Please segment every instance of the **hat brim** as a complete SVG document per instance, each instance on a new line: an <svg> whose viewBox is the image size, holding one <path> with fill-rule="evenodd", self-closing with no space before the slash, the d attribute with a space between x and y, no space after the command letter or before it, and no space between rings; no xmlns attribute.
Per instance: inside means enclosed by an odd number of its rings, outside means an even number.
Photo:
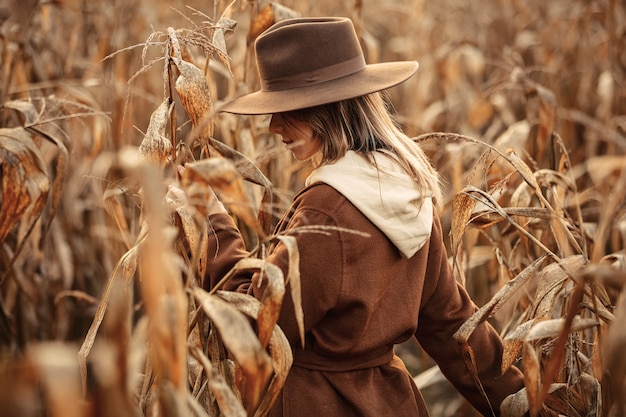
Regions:
<svg viewBox="0 0 626 417"><path fill-rule="evenodd" d="M217 112L223 112L246 115L257 115L278 113L302 109L358 97L393 87L407 80L417 71L419 64L415 61L399 61L366 65L362 70L344 77L321 83L290 89L275 91L259 91L241 96L228 101L217 108Z"/></svg>

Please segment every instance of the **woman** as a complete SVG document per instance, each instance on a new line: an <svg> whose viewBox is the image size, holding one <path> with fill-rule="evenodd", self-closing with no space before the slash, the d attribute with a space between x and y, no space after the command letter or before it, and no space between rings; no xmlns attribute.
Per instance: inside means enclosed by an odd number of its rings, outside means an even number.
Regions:
<svg viewBox="0 0 626 417"><path fill-rule="evenodd" d="M294 233L299 248L306 345L302 348L290 298L286 296L278 323L293 346L294 363L282 392L272 410L272 416L428 416L427 408L410 374L393 351L393 346L415 336L423 348L440 366L444 374L475 408L487 415L497 414L502 399L524 387L521 373L514 367L501 376L502 341L489 324L479 326L470 339L487 401L479 391L465 365L459 348L451 336L476 309L465 290L457 284L447 261L441 226L434 207L442 199L438 178L421 149L395 126L380 91L409 79L417 69L417 62L396 62L366 65L352 21L342 18L288 19L274 25L259 37L255 45L262 90L229 101L219 110L239 114L272 114L270 132L279 135L298 160L312 160L316 167L277 226L276 233L287 234L302 226L325 227L325 233ZM214 286L237 261L247 255L240 234L221 203L213 196L210 202L211 244L206 286ZM238 275L227 282L226 289L260 295L255 276ZM278 243L266 258L287 272L288 258L286 247Z"/></svg>

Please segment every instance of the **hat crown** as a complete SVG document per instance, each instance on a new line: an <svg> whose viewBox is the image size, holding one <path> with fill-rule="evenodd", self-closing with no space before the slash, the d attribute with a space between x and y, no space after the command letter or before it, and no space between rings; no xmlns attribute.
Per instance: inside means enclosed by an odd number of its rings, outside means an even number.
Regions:
<svg viewBox="0 0 626 417"><path fill-rule="evenodd" d="M312 107L362 96L386 89L404 82L417 71L418 65L417 61L401 61L366 64L359 40L353 25L349 19L340 17L286 19L276 23L260 35L255 42L256 61L261 86L260 90L234 98L219 106L217 111L241 114L271 114Z"/></svg>
<svg viewBox="0 0 626 417"><path fill-rule="evenodd" d="M274 25L260 36L255 43L257 65L263 91L277 91L313 85L337 79L357 72L365 68L366 64L358 38L351 20L344 18L296 18L282 21Z"/></svg>

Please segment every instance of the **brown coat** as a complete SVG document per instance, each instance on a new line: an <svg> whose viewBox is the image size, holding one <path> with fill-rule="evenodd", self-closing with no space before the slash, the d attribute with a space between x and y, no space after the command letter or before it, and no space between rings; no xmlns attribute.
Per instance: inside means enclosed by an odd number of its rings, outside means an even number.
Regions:
<svg viewBox="0 0 626 417"><path fill-rule="evenodd" d="M330 186L318 183L304 189L296 196L290 209L277 227L278 233L287 233L294 228L307 225L322 225L363 232L370 236L331 229L321 233L296 233L299 251L306 339L306 350L301 348L291 300L287 295L279 323L294 349L294 363L282 393L272 411L271 416L305 417L338 416L400 416L427 416L428 412L420 393L400 359L393 354L393 346L415 336L422 347L438 364L447 378L482 414L491 415L490 408L474 384L452 335L476 309L465 290L456 282L449 265L438 218L434 222L430 241L410 259L401 256L395 246L345 198ZM485 323L476 329L469 341L475 352L481 381L496 413L504 397L523 388L522 374L515 368L500 376L502 342L492 327ZM210 220L215 233L210 240L207 287L216 283L246 253L240 236L231 219L225 215L212 215ZM280 244L270 252L268 260L286 269L287 250ZM228 289L242 291L253 289L250 276L237 276L228 284Z"/></svg>

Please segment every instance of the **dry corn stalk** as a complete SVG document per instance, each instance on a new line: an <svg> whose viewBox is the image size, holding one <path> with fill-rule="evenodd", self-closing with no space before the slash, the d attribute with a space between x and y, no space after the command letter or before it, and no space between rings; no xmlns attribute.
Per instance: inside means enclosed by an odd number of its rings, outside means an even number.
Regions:
<svg viewBox="0 0 626 417"><path fill-rule="evenodd" d="M161 406L168 406L166 414L171 416L184 415L188 409L187 398L188 391L187 376L187 329L188 307L182 280L183 269L179 257L173 250L176 231L170 224L163 202L165 195L163 184L159 181L157 168L152 165L138 165L136 175L145 179L143 183L145 219L148 225L148 234L145 241L140 248L138 261L141 294L149 324L149 340L155 374L159 387L166 388L160 399Z"/></svg>
<svg viewBox="0 0 626 417"><path fill-rule="evenodd" d="M192 137L197 139L200 145L205 152L207 151L207 142L213 135L213 125L211 119L213 108L210 90L207 79L204 73L192 63L183 60L178 38L173 28L168 28L168 36L173 49L172 60L180 73L175 82L175 89L185 110L190 118L195 131Z"/></svg>

